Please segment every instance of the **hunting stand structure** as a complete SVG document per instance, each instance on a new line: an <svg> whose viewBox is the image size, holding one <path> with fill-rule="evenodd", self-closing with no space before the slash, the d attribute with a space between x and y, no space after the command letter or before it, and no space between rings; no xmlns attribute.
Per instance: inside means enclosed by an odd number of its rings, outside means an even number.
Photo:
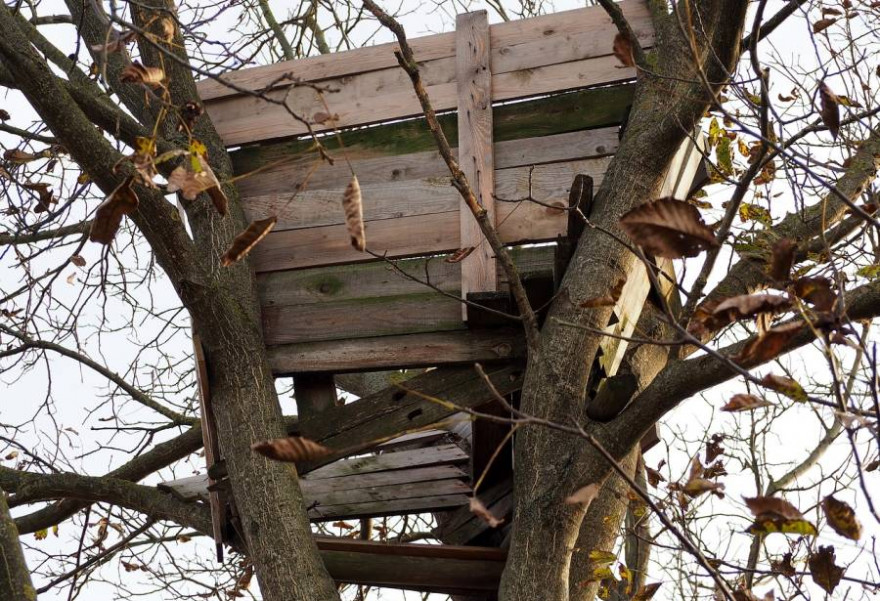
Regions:
<svg viewBox="0 0 880 601"><path fill-rule="evenodd" d="M434 512L442 545L395 544L319 536L318 544L331 575L341 582L493 598L504 564L504 527L493 530L467 508L474 484L486 472L477 495L497 518L509 517L513 508L511 443L507 426L459 419L461 407L503 414L503 409L472 364L481 363L498 393L514 400L522 384L525 343L521 328L498 313L516 314L507 283L474 219L452 184L406 73L397 64L393 43L228 73L224 83L208 79L198 86L207 110L231 152L237 175L251 174L237 181L247 216L253 220L277 216L277 227L251 252L260 291L264 336L275 375L293 377L298 416L290 420L290 430L341 452L298 468L310 518L316 521ZM430 100L475 192L510 250L533 307L545 307L555 294L584 222L571 208L588 214L593 195L618 145L621 126L631 102L635 69L622 67L611 52L616 30L602 8L593 7L489 26L485 11L459 15L456 31L410 41ZM159 485L179 498L211 504L217 548L232 535L236 510L224 484L222 453L213 427L203 357L196 339L208 473ZM624 338L632 334L651 287L647 272L641 266L627 280L607 330ZM353 170L361 183L368 255L351 248L340 200ZM669 172L663 195L682 197L688 193L702 155L694 144L686 143ZM629 0L619 4L643 47L650 48L654 35L646 3ZM621 338L605 337L596 369L605 377L615 375L627 346ZM316 156L313 132L336 160L332 164ZM337 402L337 385L361 398L347 404ZM461 262L448 260L457 250L473 248Z"/></svg>

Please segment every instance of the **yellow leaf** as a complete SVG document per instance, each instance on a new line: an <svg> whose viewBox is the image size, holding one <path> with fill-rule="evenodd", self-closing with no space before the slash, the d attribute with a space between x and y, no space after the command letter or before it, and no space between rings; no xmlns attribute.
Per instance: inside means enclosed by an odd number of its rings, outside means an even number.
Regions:
<svg viewBox="0 0 880 601"><path fill-rule="evenodd" d="M598 550L594 549L589 552L588 556L591 562L602 565L608 565L616 561L617 557L613 552Z"/></svg>
<svg viewBox="0 0 880 601"><path fill-rule="evenodd" d="M41 529L34 532L34 536L36 540L43 540L47 538L48 534L48 529L43 528L45 529Z"/></svg>
<svg viewBox="0 0 880 601"><path fill-rule="evenodd" d="M803 536L816 536L817 532L816 527L811 523L805 520L786 520L778 519L774 520L766 519L757 520L749 527L748 532L752 534L767 534L772 533L795 534Z"/></svg>

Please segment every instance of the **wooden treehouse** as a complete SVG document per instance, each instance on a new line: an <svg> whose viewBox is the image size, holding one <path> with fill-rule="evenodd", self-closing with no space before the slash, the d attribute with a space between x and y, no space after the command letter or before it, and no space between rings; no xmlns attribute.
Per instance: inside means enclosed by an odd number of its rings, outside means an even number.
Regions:
<svg viewBox="0 0 880 601"><path fill-rule="evenodd" d="M265 90L274 103L208 80L199 85L208 112L230 148L238 174L252 174L237 183L250 219L278 216L277 226L252 253L260 289L265 340L276 376L293 376L298 411L290 430L339 450L361 445L357 457L341 452L317 464L299 465L308 512L317 521L435 512L441 545L391 544L342 538L317 539L331 574L341 582L493 597L505 559L503 527L494 531L467 509L472 487L508 431L494 423L447 425L454 411L425 397L441 398L462 407L499 410L472 364L481 362L501 395L515 395L521 386L525 344L519 326L479 307L515 313L508 287L436 149L407 75L397 64L393 43L235 72L225 77L241 90ZM587 8L488 27L485 11L458 16L456 31L411 40L429 96L460 162L511 251L535 308L551 300L582 226L565 208L576 206L586 211L616 148L633 91L634 70L621 67L611 50L616 30L602 8ZM208 475L161 484L170 493L212 506L217 543L227 537L233 501L223 491L222 451L210 433L210 411L204 411ZM479 497L497 517L508 517L513 509L512 462L508 443L479 489ZM630 275L607 330L625 336L631 334L651 288L644 270ZM352 249L340 201L351 174L347 161L361 182L368 248L380 258ZM665 194L681 197L688 192L701 155L691 146L683 147L667 178ZM650 47L653 35L645 3L629 0L620 5L644 47ZM609 377L618 369L626 344L617 339L605 338L599 368ZM289 113L307 120L336 160L333 165L317 158L306 125ZM437 368L406 379L405 389L394 385L404 368ZM362 398L344 405L337 403L337 384ZM460 263L445 260L459 248L475 247Z"/></svg>

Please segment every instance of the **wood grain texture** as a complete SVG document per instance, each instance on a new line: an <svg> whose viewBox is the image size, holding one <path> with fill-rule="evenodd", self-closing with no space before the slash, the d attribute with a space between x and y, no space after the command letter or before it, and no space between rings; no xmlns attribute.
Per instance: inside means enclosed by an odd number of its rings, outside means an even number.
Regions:
<svg viewBox="0 0 880 601"><path fill-rule="evenodd" d="M492 99L492 74L489 63L490 55L489 27L486 11L477 11L458 15L456 21L456 66L458 130L458 161L479 206L485 213L491 226L495 224L494 194L495 190L494 173ZM462 198L459 202L460 237L459 248L473 248L472 252L461 261L461 294L464 299L471 293L497 291L496 262L494 252L486 240L470 207ZM467 306L461 306L462 317L467 318Z"/></svg>
<svg viewBox="0 0 880 601"><path fill-rule="evenodd" d="M385 369L496 362L524 357L525 348L521 330L516 328L501 328L490 330L475 331L435 332L420 334L287 344L268 347L269 362L274 374L280 376L303 371L326 372L376 371Z"/></svg>
<svg viewBox="0 0 880 601"><path fill-rule="evenodd" d="M452 187L439 188L430 181L416 180L388 188L388 196L372 197L366 188L363 197L368 244L371 251L393 258L454 251L460 247L459 197ZM567 219L565 210L569 187L577 173L586 173L594 177L598 185L610 159L603 158L542 165L532 170L523 167L496 171L496 196L505 202L498 202L496 219L499 233L503 241L509 244L553 239L566 231ZM375 260L371 256L352 250L344 225L330 225L299 230L284 229L286 225L280 225L281 230L271 232L251 254L256 272L263 272ZM398 215L391 219L373 219L394 209L395 203L408 203L415 215ZM434 196L426 213L419 214L419 204L408 201L429 190ZM290 224L289 215L291 204L277 208L280 223ZM533 198L543 203L559 206L559 210L525 200L531 191ZM251 212L246 204L246 211L252 219L268 209L264 206ZM300 215L307 213L326 219L319 211L302 208ZM333 214L341 214L339 207Z"/></svg>

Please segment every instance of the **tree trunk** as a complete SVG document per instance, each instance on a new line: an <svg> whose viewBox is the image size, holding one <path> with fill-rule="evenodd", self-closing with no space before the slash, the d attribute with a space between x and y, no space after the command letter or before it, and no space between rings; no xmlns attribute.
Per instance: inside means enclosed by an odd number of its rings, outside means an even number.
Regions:
<svg viewBox="0 0 880 601"><path fill-rule="evenodd" d="M7 601L35 601L37 597L36 592L31 582L30 573L24 558L20 543L17 529L9 511L5 492L0 488L0 599Z"/></svg>
<svg viewBox="0 0 880 601"><path fill-rule="evenodd" d="M702 26L691 33L699 56L693 56L690 40L682 36L680 19L687 23L688 15L656 15L657 43L648 61L651 72L640 76L627 130L602 184L590 220L601 228L619 234L618 217L635 206L656 198L676 150L705 113L714 92L703 87L701 75L713 82L726 81L737 58L747 3L730 0L716 0L690 6L694 21ZM568 599L570 562L583 519L583 510L563 503L565 497L581 486L605 480L610 469L605 460L582 439L545 428L527 427L516 439L516 506L510 553L501 585L501 598L506 601L545 600L564 601ZM573 322L601 330L610 318L610 310L582 310L578 302L607 293L608 287L634 269L637 258L614 239L597 229L586 229L562 282L563 291L553 303L541 334L540 348L530 354L521 404L524 413L567 424L577 419L602 442L604 430L585 420L585 402L589 373L598 349L599 337L561 325L555 319ZM625 456L637 440L614 441L618 460Z"/></svg>

